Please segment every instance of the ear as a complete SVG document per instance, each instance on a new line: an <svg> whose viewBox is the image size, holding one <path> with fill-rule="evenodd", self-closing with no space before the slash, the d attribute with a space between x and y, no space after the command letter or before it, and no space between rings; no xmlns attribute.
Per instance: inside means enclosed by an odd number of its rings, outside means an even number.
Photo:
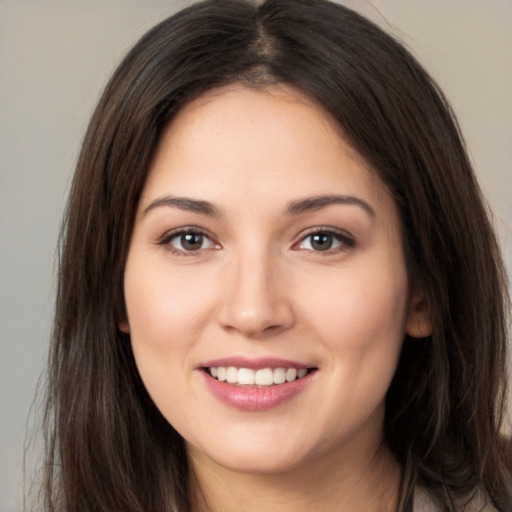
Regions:
<svg viewBox="0 0 512 512"><path fill-rule="evenodd" d="M126 334L130 334L130 330L129 325L127 321L121 321L123 322L119 322L118 327L120 331Z"/></svg>
<svg viewBox="0 0 512 512"><path fill-rule="evenodd" d="M426 299L425 294L422 287L417 286L411 295L409 305L409 309L406 327L406 334L411 337L416 338L424 338L429 336L432 332L433 324L431 312Z"/></svg>

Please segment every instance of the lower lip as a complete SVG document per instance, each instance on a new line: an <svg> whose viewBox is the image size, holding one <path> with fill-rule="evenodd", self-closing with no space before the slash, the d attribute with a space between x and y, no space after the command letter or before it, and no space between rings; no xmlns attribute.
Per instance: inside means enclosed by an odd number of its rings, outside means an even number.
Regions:
<svg viewBox="0 0 512 512"><path fill-rule="evenodd" d="M222 382L210 376L207 372L202 371L207 385L214 396L224 403L234 408L244 411L261 411L270 409L278 406L297 395L307 386L311 379L313 373L308 373L306 376L294 381L276 385L260 387L243 387L232 385L226 382Z"/></svg>

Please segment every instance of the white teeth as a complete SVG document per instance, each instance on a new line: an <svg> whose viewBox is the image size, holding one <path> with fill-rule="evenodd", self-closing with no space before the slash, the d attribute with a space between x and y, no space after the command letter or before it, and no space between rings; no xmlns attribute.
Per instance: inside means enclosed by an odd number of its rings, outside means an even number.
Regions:
<svg viewBox="0 0 512 512"><path fill-rule="evenodd" d="M255 376L255 384L258 385L265 386L269 386L273 384L273 373L272 369L268 368L264 368L266 369L261 369L256 371Z"/></svg>
<svg viewBox="0 0 512 512"><path fill-rule="evenodd" d="M294 368L289 368L286 372L286 380L289 382L295 380L297 375L297 370Z"/></svg>
<svg viewBox="0 0 512 512"><path fill-rule="evenodd" d="M303 368L302 368L297 371L297 376L299 379L303 377L307 374L307 369Z"/></svg>
<svg viewBox="0 0 512 512"><path fill-rule="evenodd" d="M247 368L225 367L218 367L210 367L209 370L210 375L220 381L226 381L231 384L236 384L246 386L266 386L277 385L303 378L309 371L305 368L298 369L294 368L266 368L255 370Z"/></svg>
<svg viewBox="0 0 512 512"><path fill-rule="evenodd" d="M275 368L273 374L273 383L276 384L281 384L285 382L286 382L286 369L284 368Z"/></svg>
<svg viewBox="0 0 512 512"><path fill-rule="evenodd" d="M228 367L226 371L226 381L229 383L237 383L238 381L238 371L236 367Z"/></svg>
<svg viewBox="0 0 512 512"><path fill-rule="evenodd" d="M254 385L255 381L255 374L254 370L245 368L240 368L238 371L238 383L242 385Z"/></svg>
<svg viewBox="0 0 512 512"><path fill-rule="evenodd" d="M218 367L217 370L217 379L220 381L225 381L226 379L226 368L224 367Z"/></svg>

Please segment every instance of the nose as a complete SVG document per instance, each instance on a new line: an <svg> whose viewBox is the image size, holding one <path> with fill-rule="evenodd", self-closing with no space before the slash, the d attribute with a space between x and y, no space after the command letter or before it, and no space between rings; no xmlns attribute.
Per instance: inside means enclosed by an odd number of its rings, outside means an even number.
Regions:
<svg viewBox="0 0 512 512"><path fill-rule="evenodd" d="M250 254L245 253L240 255L231 262L223 283L223 300L220 307L218 316L219 322L224 329L237 332L245 337L256 338L263 338L270 335L274 335L291 327L295 321L291 298L288 291L283 285L283 275L279 271L279 266L270 256L259 251L254 251Z"/></svg>

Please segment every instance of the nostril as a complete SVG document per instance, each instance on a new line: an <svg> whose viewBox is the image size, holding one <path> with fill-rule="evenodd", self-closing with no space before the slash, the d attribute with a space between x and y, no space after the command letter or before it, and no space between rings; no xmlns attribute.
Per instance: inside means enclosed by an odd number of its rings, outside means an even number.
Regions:
<svg viewBox="0 0 512 512"><path fill-rule="evenodd" d="M257 337L273 335L292 326L294 322L294 315L291 306L283 301L265 301L261 299L254 298L250 300L236 300L236 297L232 297L222 308L219 314L219 322L226 331L236 331L248 337Z"/></svg>

